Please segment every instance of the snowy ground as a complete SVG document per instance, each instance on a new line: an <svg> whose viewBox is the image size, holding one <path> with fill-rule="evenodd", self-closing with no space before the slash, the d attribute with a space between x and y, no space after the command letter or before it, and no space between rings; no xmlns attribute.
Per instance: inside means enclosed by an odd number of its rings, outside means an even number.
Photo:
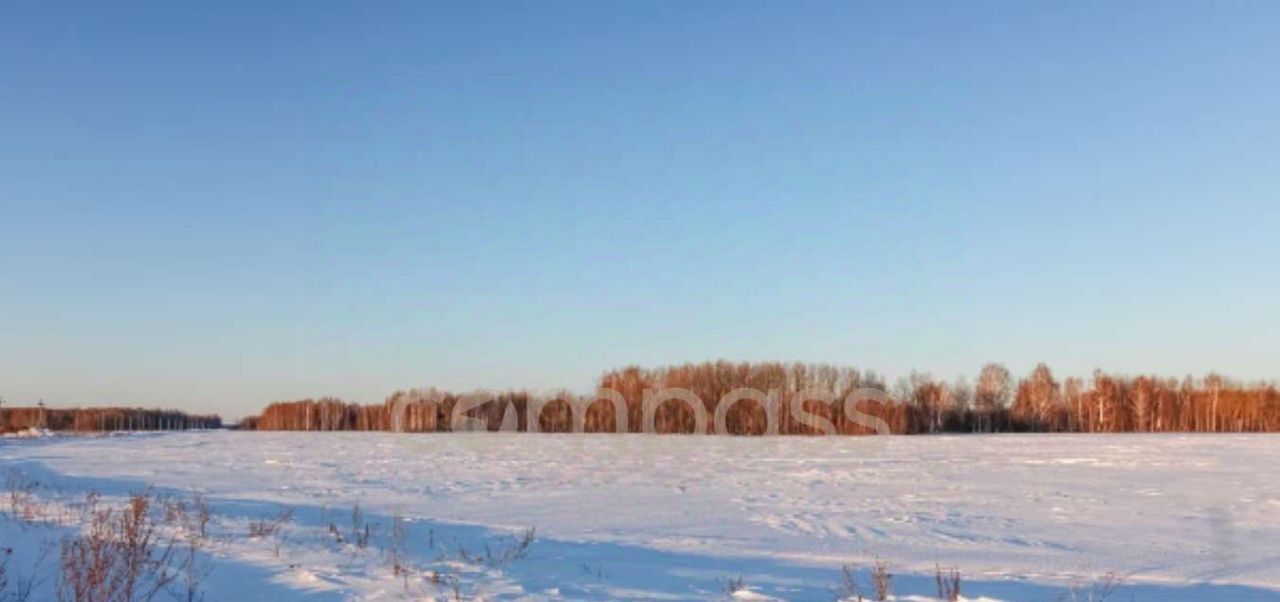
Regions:
<svg viewBox="0 0 1280 602"><path fill-rule="evenodd" d="M619 435L268 433L206 432L178 434L0 440L0 465L40 481L39 498L65 504L93 490L115 497L153 485L159 493L208 495L217 516L205 599L331 599L452 599L455 581L463 599L701 600L725 598L726 584L739 578L756 595L788 600L833 600L843 564L869 565L876 556L889 562L898 595L933 595L936 565L960 567L967 599L1058 600L1112 570L1124 577L1114 600L1280 600L1280 437L1196 435L755 438ZM0 521L0 548L16 548L15 568L33 559L40 541L56 541L74 530L66 525L32 525L5 514ZM326 529L331 522L346 532L356 502L373 528L373 543L366 549L338 541ZM408 576L393 576L387 550L395 515L405 517ZM280 537L249 539L247 522L287 508L295 513ZM482 559L511 548L512 534L536 526L536 540L526 557L508 562Z"/></svg>

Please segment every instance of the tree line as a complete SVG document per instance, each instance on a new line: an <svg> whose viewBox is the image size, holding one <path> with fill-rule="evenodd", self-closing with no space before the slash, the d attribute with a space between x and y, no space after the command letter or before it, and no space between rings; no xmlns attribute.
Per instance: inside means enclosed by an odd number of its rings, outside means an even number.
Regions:
<svg viewBox="0 0 1280 602"><path fill-rule="evenodd" d="M214 415L196 415L174 410L114 407L59 409L38 407L0 407L0 433L18 431L32 428L76 432L187 430L192 429L213 429L222 427L221 417Z"/></svg>
<svg viewBox="0 0 1280 602"><path fill-rule="evenodd" d="M758 396L738 396L723 418L730 434L765 434L773 421L778 434L869 434L882 430L845 412L844 400L855 392L879 392L883 395L859 396L856 412L876 418L885 431L895 434L1017 432L1111 433L1127 432L1280 432L1280 393L1272 383L1243 383L1213 373L1201 378L1170 378L1116 375L1097 370L1090 378L1057 378L1044 363L1019 379L1001 364L986 364L972 383L963 377L950 382L917 372L890 384L877 374L844 366L777 362L737 363L721 361L686 364L649 369L634 366L608 371L597 381L598 388L615 393L586 403L579 428L588 432L618 432L622 420L628 432L641 432L646 392L686 389L711 417L726 396L744 389L774 393L776 415L770 416ZM454 409L468 396L431 389L413 389L394 393L381 404L361 405L330 397L271 403L260 415L243 419L238 427L253 430L454 432ZM470 428L566 432L574 429L573 395L566 392L541 396L519 389L496 394L491 401L465 412ZM651 420L658 433L694 432L698 418L685 400L669 399L657 405Z"/></svg>

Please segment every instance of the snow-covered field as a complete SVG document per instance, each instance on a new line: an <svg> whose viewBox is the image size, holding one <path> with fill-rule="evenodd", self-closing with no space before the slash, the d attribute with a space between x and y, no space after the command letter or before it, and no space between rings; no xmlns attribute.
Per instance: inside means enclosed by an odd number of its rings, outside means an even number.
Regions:
<svg viewBox="0 0 1280 602"><path fill-rule="evenodd" d="M464 599L693 600L724 598L728 583L742 579L741 597L832 601L845 563L866 567L877 557L889 562L897 595L933 596L936 565L959 567L967 599L1069 600L1073 583L1081 600L1101 575L1113 570L1124 578L1114 600L1280 600L1280 436L1080 435L762 438L623 435L307 433L200 432L188 433L0 440L0 465L40 482L36 498L66 505L93 489L112 498L153 485L160 494L206 494L215 512L209 571L203 582L206 599L452 599L456 590ZM17 521L0 501L0 548L16 548L12 571L33 559L41 541L58 541L74 527ZM295 511L279 536L248 538L248 522L290 508ZM394 576L389 558L396 515L404 518L407 575ZM352 507L359 503L374 540L364 549L350 542ZM523 528L536 527L535 541L523 558L501 559Z"/></svg>

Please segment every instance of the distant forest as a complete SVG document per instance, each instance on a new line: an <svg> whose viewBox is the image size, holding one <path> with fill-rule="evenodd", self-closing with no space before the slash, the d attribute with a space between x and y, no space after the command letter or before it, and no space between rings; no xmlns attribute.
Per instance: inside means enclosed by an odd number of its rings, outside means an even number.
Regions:
<svg viewBox="0 0 1280 602"><path fill-rule="evenodd" d="M1214 374L1201 378L1130 377L1097 372L1089 380L1073 377L1060 380L1043 363L1023 378L1016 378L1001 364L987 364L972 383L962 377L950 383L917 372L890 385L874 373L826 364L738 363L719 361L649 369L630 367L607 372L598 380L599 387L617 392L625 409L628 432L640 432L645 391L678 388L691 390L713 416L718 402L736 388L777 391L777 434L870 434L877 431L845 414L841 400L853 391L870 389L885 393L880 399L859 401L856 411L879 419L893 434L1016 432L1116 433L1124 432L1280 432L1280 393L1272 383L1242 383ZM254 430L452 432L453 409L465 396L433 389L415 389L393 393L382 405L358 405L333 398L309 399L271 403L260 415L242 420L238 428ZM537 431L568 432L575 426L568 393L541 397L527 391L507 391L465 414L493 431L505 424L528 431L530 408L538 408ZM725 419L728 434L765 434L768 415L760 402L744 398L733 404ZM653 413L657 433L690 433L696 428L694 412L681 401L665 401ZM588 404L580 429L589 432L617 432L618 416L612 403L602 400Z"/></svg>
<svg viewBox="0 0 1280 602"><path fill-rule="evenodd" d="M222 428L222 419L215 415L193 415L173 410L108 407L93 408L53 409L41 407L0 407L0 433L18 431L33 428L40 428L56 431L89 432L120 431L148 431Z"/></svg>

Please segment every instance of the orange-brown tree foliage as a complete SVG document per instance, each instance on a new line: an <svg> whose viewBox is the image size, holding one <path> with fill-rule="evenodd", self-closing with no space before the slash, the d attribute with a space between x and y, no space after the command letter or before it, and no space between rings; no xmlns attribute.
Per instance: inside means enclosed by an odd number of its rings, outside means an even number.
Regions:
<svg viewBox="0 0 1280 602"><path fill-rule="evenodd" d="M222 422L220 417L213 415L195 415L173 410L109 407L93 408L56 409L36 407L0 407L0 432L16 431L31 428L43 428L56 431L93 432L104 431L143 431L221 428Z"/></svg>
<svg viewBox="0 0 1280 602"><path fill-rule="evenodd" d="M629 433L641 431L646 393L680 388L691 392L706 406L707 432L713 432L716 407L731 392L745 388L776 394L778 434L871 434L875 429L843 413L843 398L858 389L886 392L884 400L859 402L857 411L880 420L895 434L963 432L1280 432L1280 392L1271 384L1243 384L1212 374L1202 379L1165 379L1147 376L1131 377L1097 372L1088 381L1072 377L1060 382L1043 363L1025 378L1016 380L997 363L985 367L973 387L962 380L950 383L916 372L889 388L877 374L826 364L738 363L719 361L647 369L633 366L605 372L597 384L622 396ZM244 420L239 427L263 430L453 432L452 410L465 396L429 389L397 392L380 405L358 405L331 398L272 403L261 415ZM509 391L465 414L486 429L497 430L506 422L527 431L529 411L540 406L536 429L547 432L572 431L574 418L567 393L538 398L528 391ZM731 434L765 434L768 421L763 405L746 395L727 409L725 424ZM683 401L668 399L658 405L652 420L657 433L689 433L695 429L695 414ZM618 432L613 404L602 399L589 404L582 420L586 432Z"/></svg>

